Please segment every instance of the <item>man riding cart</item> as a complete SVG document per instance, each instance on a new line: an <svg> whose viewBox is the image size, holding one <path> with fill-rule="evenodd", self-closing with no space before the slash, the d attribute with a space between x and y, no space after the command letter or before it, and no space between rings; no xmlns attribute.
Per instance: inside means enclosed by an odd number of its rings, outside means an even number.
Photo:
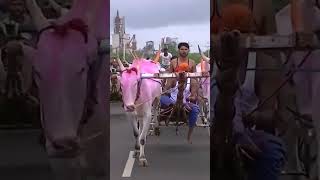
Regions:
<svg viewBox="0 0 320 180"><path fill-rule="evenodd" d="M186 78L186 86L184 82L181 86L176 79L172 79L168 80L165 86L165 91L170 91L160 97L161 108L164 109L167 107L172 106L176 104L178 100L179 88L183 88L183 98L182 102L184 106L186 111L188 111L188 121L189 129L187 139L189 143L192 143L191 138L192 133L194 128L196 124L197 119L200 112L199 106L196 104L197 100L198 84L197 80L192 78ZM172 60L169 68L168 69L168 73L177 73L188 72L192 73L196 72L195 68L196 66L194 61L188 58L189 47L188 43L183 42L178 44L179 53L179 57Z"/></svg>

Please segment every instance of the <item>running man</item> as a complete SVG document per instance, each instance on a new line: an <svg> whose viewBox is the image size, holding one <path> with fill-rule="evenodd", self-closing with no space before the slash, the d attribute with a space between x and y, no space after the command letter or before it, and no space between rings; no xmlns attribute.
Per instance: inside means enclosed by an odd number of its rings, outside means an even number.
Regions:
<svg viewBox="0 0 320 180"><path fill-rule="evenodd" d="M162 53L160 54L161 62L161 67L165 69L168 69L169 65L170 67L170 63L172 56L172 54L168 52L168 49L166 48L164 48Z"/></svg>

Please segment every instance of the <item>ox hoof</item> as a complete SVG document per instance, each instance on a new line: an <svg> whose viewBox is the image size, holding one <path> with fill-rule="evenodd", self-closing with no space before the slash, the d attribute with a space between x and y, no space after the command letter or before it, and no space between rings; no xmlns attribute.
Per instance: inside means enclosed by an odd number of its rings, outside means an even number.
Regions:
<svg viewBox="0 0 320 180"><path fill-rule="evenodd" d="M207 118L204 118L203 116L202 120L203 124L207 124L208 123Z"/></svg>
<svg viewBox="0 0 320 180"><path fill-rule="evenodd" d="M154 131L154 132L156 136L160 136L160 128L158 127L156 127Z"/></svg>
<svg viewBox="0 0 320 180"><path fill-rule="evenodd" d="M140 145L138 144L135 145L135 150L138 151L140 150Z"/></svg>
<svg viewBox="0 0 320 180"><path fill-rule="evenodd" d="M148 163L146 159L144 158L142 159L140 159L139 162L140 166L145 167L149 166L148 165Z"/></svg>

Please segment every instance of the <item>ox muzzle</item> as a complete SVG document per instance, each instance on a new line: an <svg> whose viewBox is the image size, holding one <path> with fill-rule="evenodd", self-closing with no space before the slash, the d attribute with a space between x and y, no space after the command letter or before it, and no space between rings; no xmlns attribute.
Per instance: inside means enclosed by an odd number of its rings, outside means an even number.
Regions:
<svg viewBox="0 0 320 180"><path fill-rule="evenodd" d="M125 110L128 112L132 112L135 111L135 105L123 105L125 106Z"/></svg>

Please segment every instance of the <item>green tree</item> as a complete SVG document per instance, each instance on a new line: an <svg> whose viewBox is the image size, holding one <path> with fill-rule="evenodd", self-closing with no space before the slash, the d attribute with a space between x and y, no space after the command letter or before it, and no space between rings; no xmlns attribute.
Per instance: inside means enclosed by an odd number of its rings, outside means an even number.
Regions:
<svg viewBox="0 0 320 180"><path fill-rule="evenodd" d="M174 56L178 56L178 52L176 44L174 43L175 44L171 44L164 46L168 48L168 52L169 52Z"/></svg>
<svg viewBox="0 0 320 180"><path fill-rule="evenodd" d="M197 64L201 61L200 60L201 57L199 53L189 53L189 58L195 61L196 65Z"/></svg>
<svg viewBox="0 0 320 180"><path fill-rule="evenodd" d="M126 53L125 56L126 61L131 62L132 62L133 58L133 57L130 53ZM112 56L111 61L112 59L117 57L117 54L116 53L112 53L111 56L111 58ZM123 57L123 53L121 51L119 54L119 57L122 61Z"/></svg>

